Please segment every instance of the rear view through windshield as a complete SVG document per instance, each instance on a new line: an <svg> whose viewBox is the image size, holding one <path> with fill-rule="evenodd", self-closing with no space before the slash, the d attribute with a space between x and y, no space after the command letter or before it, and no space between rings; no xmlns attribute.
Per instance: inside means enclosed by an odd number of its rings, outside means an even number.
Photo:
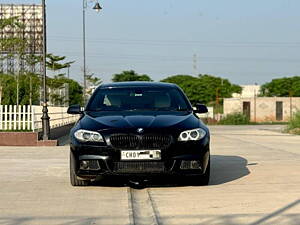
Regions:
<svg viewBox="0 0 300 225"><path fill-rule="evenodd" d="M95 92L90 101L87 107L87 111L112 111L135 110L162 111L177 110L175 111L192 110L187 100L184 96L178 89L174 88L139 88L135 87L133 88L115 88L99 89Z"/></svg>

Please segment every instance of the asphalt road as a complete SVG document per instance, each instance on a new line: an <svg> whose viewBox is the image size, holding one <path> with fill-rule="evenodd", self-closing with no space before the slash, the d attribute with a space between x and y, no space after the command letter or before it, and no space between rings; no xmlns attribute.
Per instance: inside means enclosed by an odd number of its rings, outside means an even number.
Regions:
<svg viewBox="0 0 300 225"><path fill-rule="evenodd" d="M122 182L114 180L108 180L101 185L97 184L87 187L73 187L69 184L68 167L68 146L46 148L0 147L0 224L7 225L42 224L103 224L107 225L112 224L209 224L249 224L253 225L264 224L277 225L300 224L300 136L294 136L279 133L280 126L217 126L211 127L212 135L212 173L210 185L203 187L180 185L173 181L163 180L150 182L144 189L138 189L127 186Z"/></svg>

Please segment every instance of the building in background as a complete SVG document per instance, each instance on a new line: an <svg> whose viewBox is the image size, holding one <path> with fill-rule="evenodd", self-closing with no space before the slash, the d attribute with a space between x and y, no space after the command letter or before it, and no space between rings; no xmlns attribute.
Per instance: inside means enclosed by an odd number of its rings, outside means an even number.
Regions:
<svg viewBox="0 0 300 225"><path fill-rule="evenodd" d="M57 88L48 88L47 93L48 91L48 104L49 106L53 106L68 107L69 105L69 85L68 83L64 83L61 87Z"/></svg>
<svg viewBox="0 0 300 225"><path fill-rule="evenodd" d="M43 48L43 30L42 5L33 5L23 4L19 5L11 4L0 4L0 20L6 20L10 22L2 29L0 29L0 72L3 73L15 75L16 74L20 75L25 72L40 73L41 69L41 61L37 59L42 56Z"/></svg>
<svg viewBox="0 0 300 225"><path fill-rule="evenodd" d="M243 97L239 98L225 98L223 108L224 106L224 116L234 113L242 113L248 116L252 122L287 122L291 117L295 113L300 110L300 97L260 97L252 96L254 97L246 98Z"/></svg>

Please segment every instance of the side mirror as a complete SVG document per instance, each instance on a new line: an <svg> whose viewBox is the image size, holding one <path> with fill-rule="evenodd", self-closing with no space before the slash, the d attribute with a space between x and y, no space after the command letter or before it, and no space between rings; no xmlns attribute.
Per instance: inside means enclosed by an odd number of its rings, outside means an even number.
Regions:
<svg viewBox="0 0 300 225"><path fill-rule="evenodd" d="M201 113L199 114L204 113L208 113L208 110L206 106L202 104L196 104L196 110L193 111L196 113Z"/></svg>
<svg viewBox="0 0 300 225"><path fill-rule="evenodd" d="M67 111L68 114L82 114L83 113L81 109L80 105L73 105L69 107Z"/></svg>

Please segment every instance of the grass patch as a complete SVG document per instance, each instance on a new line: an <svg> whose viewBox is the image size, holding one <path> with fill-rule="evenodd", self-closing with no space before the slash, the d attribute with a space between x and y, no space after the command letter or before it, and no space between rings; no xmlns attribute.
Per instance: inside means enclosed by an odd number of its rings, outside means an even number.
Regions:
<svg viewBox="0 0 300 225"><path fill-rule="evenodd" d="M289 122L285 122L275 121L276 122L271 121L269 122L250 122L250 125L287 125L288 123Z"/></svg>
<svg viewBox="0 0 300 225"><path fill-rule="evenodd" d="M249 118L245 115L241 113L231 113L233 114L229 114L225 117L220 120L218 124L223 125L245 125L250 124L250 122Z"/></svg>
<svg viewBox="0 0 300 225"><path fill-rule="evenodd" d="M300 135L300 111L298 111L292 118L289 122L287 128L287 132L292 134L296 134Z"/></svg>

